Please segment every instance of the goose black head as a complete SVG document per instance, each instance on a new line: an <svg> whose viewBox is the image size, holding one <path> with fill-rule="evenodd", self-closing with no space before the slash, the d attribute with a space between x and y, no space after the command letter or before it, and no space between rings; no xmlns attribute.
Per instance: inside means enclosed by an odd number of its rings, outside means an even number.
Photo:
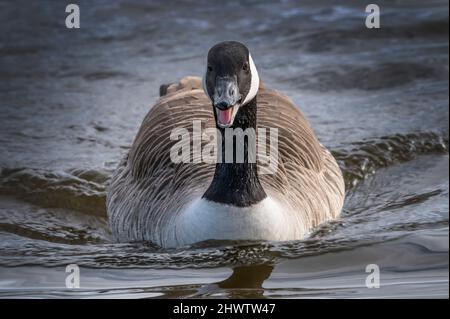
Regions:
<svg viewBox="0 0 450 319"><path fill-rule="evenodd" d="M203 80L203 89L212 102L214 108L217 125L223 128L232 126L239 108L243 107L255 97L258 91L259 85L259 76L249 51L246 46L241 43L233 41L226 41L215 45L208 51L207 68Z"/></svg>

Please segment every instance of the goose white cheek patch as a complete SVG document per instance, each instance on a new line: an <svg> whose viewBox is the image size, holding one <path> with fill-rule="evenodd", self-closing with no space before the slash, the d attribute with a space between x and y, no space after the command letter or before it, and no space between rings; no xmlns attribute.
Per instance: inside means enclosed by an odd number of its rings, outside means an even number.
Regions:
<svg viewBox="0 0 450 319"><path fill-rule="evenodd" d="M250 89L243 103L242 104L244 105L251 101L256 95L258 91L259 87L259 75L250 53L249 54L249 60L251 76L251 84Z"/></svg>

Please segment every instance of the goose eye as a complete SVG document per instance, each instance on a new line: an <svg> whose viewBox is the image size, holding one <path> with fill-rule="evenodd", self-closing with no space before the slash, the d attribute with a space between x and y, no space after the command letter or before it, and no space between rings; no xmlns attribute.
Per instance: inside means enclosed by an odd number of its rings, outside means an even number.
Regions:
<svg viewBox="0 0 450 319"><path fill-rule="evenodd" d="M212 67L210 66L207 67L208 72L211 72L212 71Z"/></svg>
<svg viewBox="0 0 450 319"><path fill-rule="evenodd" d="M248 63L247 62L245 63L244 64L242 68L244 71L248 71L249 69Z"/></svg>

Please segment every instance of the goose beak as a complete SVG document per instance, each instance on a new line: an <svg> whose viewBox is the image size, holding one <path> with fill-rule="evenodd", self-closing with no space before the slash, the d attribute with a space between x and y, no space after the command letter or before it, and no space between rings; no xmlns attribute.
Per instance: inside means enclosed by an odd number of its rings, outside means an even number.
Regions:
<svg viewBox="0 0 450 319"><path fill-rule="evenodd" d="M224 109L218 108L216 105L215 109L217 117L217 123L219 127L226 128L232 126L234 122L235 117L240 106L239 104L235 104L228 107Z"/></svg>
<svg viewBox="0 0 450 319"><path fill-rule="evenodd" d="M240 106L241 98L237 84L235 78L229 77L224 77L217 80L214 92L214 107L216 114L217 124L219 127L226 128L232 126L236 115L238 111Z"/></svg>

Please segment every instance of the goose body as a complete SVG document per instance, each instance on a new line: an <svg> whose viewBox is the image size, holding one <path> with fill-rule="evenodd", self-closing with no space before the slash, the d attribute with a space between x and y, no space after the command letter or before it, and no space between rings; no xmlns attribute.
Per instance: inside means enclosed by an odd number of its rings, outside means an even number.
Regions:
<svg viewBox="0 0 450 319"><path fill-rule="evenodd" d="M340 169L330 152L319 142L304 116L290 99L275 91L267 89L260 85L255 89L255 70L250 55L246 53L251 64L246 72L254 79L248 85L236 83L245 76L240 76L223 84L231 95L237 91L245 93L238 101L229 102L233 97L216 94L218 82L211 83L211 77L202 83L201 78L187 77L176 83L162 89L162 96L146 115L130 150L123 159L112 177L107 194L107 212L113 235L118 242L141 241L150 241L164 247L176 247L207 240L262 240L281 241L301 239L314 227L321 223L338 217L344 201L344 182ZM259 163L228 164L208 163L197 158L192 146L190 150L191 161L187 163L174 163L170 155L175 143L171 136L175 129L185 129L193 139L192 144L204 146L209 142L195 136L193 125L194 121L201 124L202 129L213 128L224 130L224 126L239 127L278 128L278 163L276 171L270 174L260 174L264 166ZM215 48L226 53L230 44L225 42L226 47ZM229 105L239 105L238 109L229 110ZM212 101L215 107L216 114L211 108Z"/></svg>

